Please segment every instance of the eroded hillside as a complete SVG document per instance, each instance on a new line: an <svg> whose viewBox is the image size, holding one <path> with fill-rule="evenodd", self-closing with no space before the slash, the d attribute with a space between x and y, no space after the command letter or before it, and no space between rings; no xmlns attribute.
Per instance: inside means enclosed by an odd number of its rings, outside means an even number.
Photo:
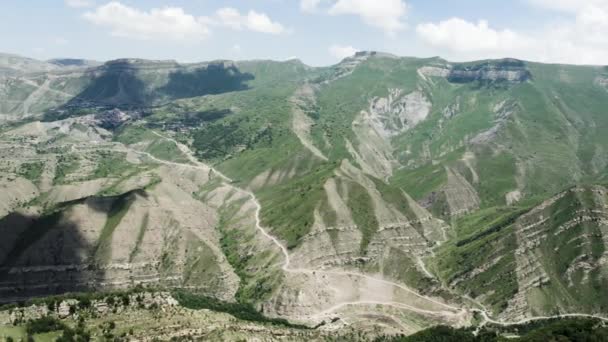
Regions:
<svg viewBox="0 0 608 342"><path fill-rule="evenodd" d="M371 52L361 53L329 68L311 68L297 61L218 62L184 65L167 61L119 60L100 65L46 64L24 71L32 62L5 61L11 71L1 75L0 181L3 189L0 205L1 252L0 285L3 301L73 291L127 288L140 284L186 289L230 302L250 303L265 314L311 325L332 322L324 328L383 326L384 331L412 333L433 324L468 325L478 319L511 320L566 313L604 314L607 309L601 289L606 285L605 255L607 155L608 95L603 68L536 64L511 59L454 64L440 59L401 58Z"/></svg>

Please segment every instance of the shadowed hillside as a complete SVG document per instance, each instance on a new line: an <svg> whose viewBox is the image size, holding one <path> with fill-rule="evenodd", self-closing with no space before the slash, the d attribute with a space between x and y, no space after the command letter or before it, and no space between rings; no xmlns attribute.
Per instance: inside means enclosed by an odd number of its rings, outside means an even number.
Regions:
<svg viewBox="0 0 608 342"><path fill-rule="evenodd" d="M253 75L246 73L241 73L236 66L218 62L195 68L181 66L173 62L152 62L136 60L118 60L109 62L90 73L91 80L86 88L67 104L67 108L78 103L88 103L98 105L131 106L147 106L173 100L243 90L248 88L246 82L253 79Z"/></svg>
<svg viewBox="0 0 608 342"><path fill-rule="evenodd" d="M242 73L235 65L226 65L218 63L195 69L186 71L178 70L169 74L169 80L166 85L157 90L162 94L166 94L170 99L177 99L195 97L211 94L217 94L248 89L246 82L254 79L253 75L249 73Z"/></svg>
<svg viewBox="0 0 608 342"><path fill-rule="evenodd" d="M145 192L137 191L114 197L91 197L60 204L55 211L39 216L30 216L14 212L0 219L0 233L3 237L0 250L0 301L9 302L15 299L59 294L69 292L96 290L104 286L104 259L110 248L103 236L110 236L128 209L136 194L146 197ZM90 235L90 223L74 215L76 211L90 211L93 216L100 215L106 218L100 237Z"/></svg>
<svg viewBox="0 0 608 342"><path fill-rule="evenodd" d="M9 302L23 298L51 295L75 291L84 291L94 289L89 284L93 285L95 281L103 279L103 272L83 266L92 247L77 223L69 219L64 211L59 211L54 213L42 216L28 216L18 213L12 213L0 220L0 233L3 237L0 260L0 297L2 302Z"/></svg>

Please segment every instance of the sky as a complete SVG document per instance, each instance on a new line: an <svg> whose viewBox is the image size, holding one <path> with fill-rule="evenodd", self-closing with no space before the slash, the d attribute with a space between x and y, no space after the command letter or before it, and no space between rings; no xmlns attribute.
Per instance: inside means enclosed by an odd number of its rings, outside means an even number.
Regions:
<svg viewBox="0 0 608 342"><path fill-rule="evenodd" d="M82 58L102 61L120 58L172 59L182 62L193 62L220 59L264 59L283 60L297 58L310 65L331 65L360 50L382 51L402 56L428 57L439 56L452 61L462 61L509 57L541 62L608 65L608 0L314 0L10 0L0 0L0 52L12 53L39 59L62 58Z"/></svg>

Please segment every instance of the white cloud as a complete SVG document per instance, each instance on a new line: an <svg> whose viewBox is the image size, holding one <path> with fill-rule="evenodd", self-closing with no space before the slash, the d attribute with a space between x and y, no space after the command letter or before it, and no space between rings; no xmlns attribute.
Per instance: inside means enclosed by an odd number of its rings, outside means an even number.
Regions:
<svg viewBox="0 0 608 342"><path fill-rule="evenodd" d="M306 12L313 12L319 10L322 3L328 2L328 6L324 6L323 11L331 15L354 15L360 17L363 22L368 25L382 30L389 35L393 35L406 27L404 20L408 10L408 6L404 0L308 0L300 0L300 8Z"/></svg>
<svg viewBox="0 0 608 342"><path fill-rule="evenodd" d="M69 42L66 38L62 37L54 37L52 40L54 44L59 45L65 45L69 44Z"/></svg>
<svg viewBox="0 0 608 342"><path fill-rule="evenodd" d="M585 8L590 7L601 7L608 8L608 1L604 0L528 0L528 2L534 5L544 8L552 10L567 12L571 12L575 13Z"/></svg>
<svg viewBox="0 0 608 342"><path fill-rule="evenodd" d="M279 34L287 32L284 26L277 22L272 21L266 14L250 10L246 15L233 8L221 8L211 17L202 16L196 17L185 12L182 8L172 7L154 8L148 11L142 10L125 5L117 1L112 1L84 14L85 18L94 24L110 28L112 35L129 38L147 40L166 40L195 41L204 39L210 34L212 26L228 28L234 30L244 30L272 34Z"/></svg>
<svg viewBox="0 0 608 342"><path fill-rule="evenodd" d="M335 15L348 14L360 16L365 23L371 26L380 28L389 34L393 34L405 28L405 25L402 20L407 11L407 6L405 2L401 0L376 0L372 1L366 0L338 0L329 10L330 14Z"/></svg>
<svg viewBox="0 0 608 342"><path fill-rule="evenodd" d="M178 7L174 7L154 8L149 11L144 11L124 5L119 2L113 1L97 8L92 12L85 13L84 17L92 23L110 28L112 35L117 36L144 40L155 39L182 40L201 40L208 36L210 32L203 18L197 18L184 12L184 10Z"/></svg>
<svg viewBox="0 0 608 342"><path fill-rule="evenodd" d="M246 18L246 25L249 29L253 31L265 33L278 34L285 33L286 30L280 23L274 22L265 14L256 12L252 10L248 14Z"/></svg>
<svg viewBox="0 0 608 342"><path fill-rule="evenodd" d="M487 21L481 20L477 23L472 23L459 18L453 18L437 23L426 23L418 25L416 29L417 34L425 41L433 46L446 48L452 51L463 52L475 52L486 53L491 52L508 52L525 46L527 40L510 30L496 30L489 27Z"/></svg>
<svg viewBox="0 0 608 342"><path fill-rule="evenodd" d="M247 29L256 32L275 34L279 34L286 33L287 31L284 26L277 22L272 21L265 13L261 13L251 10L246 15L241 13L236 9L227 7L217 10L215 16L209 19L209 23L229 28L235 30L240 30Z"/></svg>
<svg viewBox="0 0 608 342"><path fill-rule="evenodd" d="M511 29L493 29L485 20L474 23L458 18L454 18L436 23L424 23L417 26L416 32L425 43L437 49L448 58L456 60L511 57L543 62L578 64L606 64L608 60L608 3L604 0L581 0L577 1L563 0L529 0L536 5L553 10L561 11L566 15L565 20L529 31L518 31Z"/></svg>
<svg viewBox="0 0 608 342"><path fill-rule="evenodd" d="M83 8L90 7L94 6L94 1L90 0L64 0L65 5L69 7L76 8Z"/></svg>
<svg viewBox="0 0 608 342"><path fill-rule="evenodd" d="M589 44L598 44L603 46L608 49L608 3L603 7L589 6L584 8L577 12L573 31L575 36L571 37L577 40L577 38Z"/></svg>
<svg viewBox="0 0 608 342"><path fill-rule="evenodd" d="M359 51L359 50L351 46L333 45L329 47L328 51L331 56L338 60L341 60L347 57L353 56L355 53Z"/></svg>
<svg viewBox="0 0 608 342"><path fill-rule="evenodd" d="M239 12L239 11L233 8L221 8L215 13L215 18L211 19L210 23L216 23L235 30L241 30L243 26L243 18Z"/></svg>
<svg viewBox="0 0 608 342"><path fill-rule="evenodd" d="M318 7L321 2L321 0L300 0L300 9L306 12L312 12L316 11Z"/></svg>

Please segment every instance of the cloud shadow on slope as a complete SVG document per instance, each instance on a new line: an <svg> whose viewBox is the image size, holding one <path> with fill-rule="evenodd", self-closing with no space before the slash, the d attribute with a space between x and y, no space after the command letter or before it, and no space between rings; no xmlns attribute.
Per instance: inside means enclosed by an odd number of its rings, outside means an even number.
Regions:
<svg viewBox="0 0 608 342"><path fill-rule="evenodd" d="M253 74L241 72L236 66L223 63L214 63L194 69L183 67L176 64L161 64L157 66L153 63L147 65L126 60L119 60L106 63L101 68L94 69L87 74L91 79L86 87L77 95L62 107L66 108L100 106L135 107L145 107L155 105L172 100L224 93L249 89L247 82L254 79Z"/></svg>
<svg viewBox="0 0 608 342"><path fill-rule="evenodd" d="M179 70L169 74L169 80L165 86L159 88L159 92L167 96L171 99L178 99L195 97L207 95L215 95L229 92L240 91L249 89L247 82L256 78L250 73L243 73L234 65L227 66L223 63L212 63L205 67L198 68L192 71Z"/></svg>
<svg viewBox="0 0 608 342"><path fill-rule="evenodd" d="M105 272L97 263L95 255L99 248L98 236L86 236L83 226L69 218L68 212L74 205L86 205L88 209L105 213L109 219L114 213L125 209L133 192L142 195L142 191L135 191L114 197L91 197L63 203L53 212L39 216L14 212L0 219L0 236L4 236L0 243L0 303L15 302L29 298L61 294L71 292L82 292L98 290L100 282L104 280Z"/></svg>

